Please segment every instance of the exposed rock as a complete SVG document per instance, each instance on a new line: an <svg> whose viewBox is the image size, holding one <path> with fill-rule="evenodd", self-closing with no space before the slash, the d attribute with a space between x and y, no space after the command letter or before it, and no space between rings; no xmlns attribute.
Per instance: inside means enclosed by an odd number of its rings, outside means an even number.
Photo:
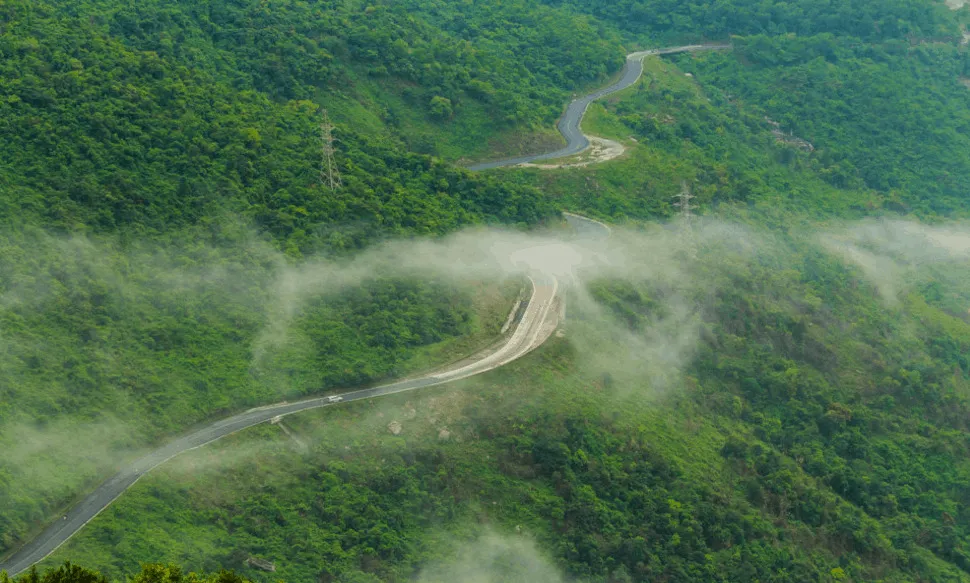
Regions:
<svg viewBox="0 0 970 583"><path fill-rule="evenodd" d="M439 432L438 435L438 439L442 441L446 441L450 439L451 433L446 428L442 428Z"/></svg>
<svg viewBox="0 0 970 583"><path fill-rule="evenodd" d="M794 136L792 132L786 134L780 127L779 123L765 116L764 120L772 127L771 132L778 143L782 143L806 151L814 151L814 146L809 142L801 138Z"/></svg>
<svg viewBox="0 0 970 583"><path fill-rule="evenodd" d="M395 420L389 423L387 427L390 432L394 435L399 435L402 431L403 428L401 423Z"/></svg>
<svg viewBox="0 0 970 583"><path fill-rule="evenodd" d="M268 561L254 557L249 557L246 561L247 565L269 572L275 572L276 570L275 564L269 561Z"/></svg>

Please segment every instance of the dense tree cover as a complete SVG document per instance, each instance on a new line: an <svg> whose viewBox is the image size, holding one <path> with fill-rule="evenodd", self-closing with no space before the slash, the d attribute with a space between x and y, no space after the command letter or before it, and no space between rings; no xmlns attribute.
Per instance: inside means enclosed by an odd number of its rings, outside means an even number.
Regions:
<svg viewBox="0 0 970 583"><path fill-rule="evenodd" d="M861 563L883 563L931 580L966 579L964 512L968 402L962 397L969 378L964 357L968 327L964 311L948 313L939 301L934 307L912 294L897 309L886 309L873 298L873 290L825 256L803 249L796 260L767 262L749 273L735 273L724 289L718 314L718 339L697 363L698 381L713 402L740 417L751 431L747 440L728 439L721 453L744 479L738 484L747 498L783 518L825 533L834 549L845 549L846 568L858 569ZM790 293L773 301L759 300L765 289L788 289ZM950 281L951 291L966 301L964 275ZM730 404L718 388L731 385L738 400ZM950 566L934 564L926 550Z"/></svg>
<svg viewBox="0 0 970 583"><path fill-rule="evenodd" d="M410 580L422 567L451 555L455 546L472 544L482 522L512 537L538 538L569 576L588 581L625 581L661 578L674 581L731 581L764 577L795 581L827 575L839 562L829 551L799 549L759 508L735 493L708 467L705 481L668 442L680 430L681 411L651 411L635 403L614 403L603 408L604 390L577 375L565 344L543 352L547 365L520 367L516 373L500 373L478 389L415 397L375 407L361 404L337 417L318 414L327 424L302 416L289 422L312 450L304 454L270 428L194 456L124 499L70 545L66 555L86 558L118 577L136 567L129 557L151 554L192 565L240 567L250 554L273 559L281 576L293 580ZM711 450L720 438L685 436L691 448ZM389 419L403 420L404 434L392 438L385 426ZM452 434L447 442L440 441L440 429L445 423ZM677 419L665 428L664 416ZM710 451L689 452L707 457Z"/></svg>
<svg viewBox="0 0 970 583"><path fill-rule="evenodd" d="M603 2L599 0L543 0L546 4L568 7L613 23L636 38L660 38L723 39L731 35L765 34L774 36L787 34L808 35L827 33L858 38L869 41L909 37L934 38L944 37L957 38L959 33L952 16L943 2L923 2L919 0L891 0L872 2L835 0L786 2L774 0L755 2L743 0L678 1L674 0L622 0L615 2Z"/></svg>
<svg viewBox="0 0 970 583"><path fill-rule="evenodd" d="M314 298L301 308L292 326L301 341L264 351L259 343L264 330L275 317L276 281L287 262L299 261L306 253L340 256L391 236L438 235L474 223L536 224L552 211L536 189L470 174L428 156L410 152L392 132L353 123L352 106L330 108L336 120L336 161L344 186L334 191L321 185L318 96L330 87L349 87L364 57L355 56L364 41L347 36L350 31L339 19L321 24L292 2L292 11L260 11L256 5L214 4L208 29L199 6L114 3L9 2L0 4L0 321L3 322L0 416L6 455L0 460L0 548L9 549L90 481L112 470L113 460L214 414L244 406L350 384L368 383L427 365L427 349L453 357L441 346L472 331L490 333L467 308L467 297L434 282L371 281L366 292ZM263 41L281 37L297 22L312 22L340 34L340 64L331 75L317 68L324 55L316 53L291 73L292 91L262 59L273 58ZM412 50L399 54L397 81L448 84L461 68L407 78L402 71ZM238 25L254 30L251 19L263 17L252 50L230 50L237 45L224 31ZM417 44L430 37L405 25L408 18L400 10L379 23L394 23ZM414 76L437 58L433 51L418 51ZM381 31L360 25L354 38Z"/></svg>
<svg viewBox="0 0 970 583"><path fill-rule="evenodd" d="M704 247L692 269L705 284L693 295L706 329L696 361L687 368L683 394L657 402L640 382L620 383L593 374L566 341L556 341L532 358L458 388L304 415L289 422L310 450L304 451L275 429L267 428L195 456L151 479L81 534L59 557L81 557L119 576L136 568L138 556L153 555L197 568L238 567L248 555L271 557L288 579L350 581L365 574L382 581L410 580L423 565L441 560L457 545L472 544L483 523L511 537L536 537L568 577L591 581L668 580L672 581L807 580L963 581L968 579L966 493L968 427L966 350L970 347L970 324L965 313L948 313L947 304L970 304L965 273L933 275L936 299L928 303L913 293L890 309L861 275L796 235L770 239L751 261L739 261L716 246ZM602 281L593 286L594 295L635 333L646 333L649 316L668 301L652 287ZM400 437L387 432L392 419L404 423ZM566 338L584 329L573 315Z"/></svg>
<svg viewBox="0 0 970 583"><path fill-rule="evenodd" d="M695 74L711 98L728 101L758 118L766 114L785 130L812 143L817 149L811 159L815 173L839 189L878 191L887 208L927 216L963 212L966 187L967 113L970 94L960 80L967 78L970 51L961 42L961 18L941 3L901 2L645 2L634 0L619 3L581 2L554 3L609 20L643 42L731 38L735 51L678 57L682 70ZM659 118L636 127L643 137L684 138L699 145L724 138L682 123L666 128L656 126ZM626 104L625 114L644 104ZM680 95L660 96L669 101ZM652 100L653 109L664 102Z"/></svg>
<svg viewBox="0 0 970 583"><path fill-rule="evenodd" d="M321 185L317 106L309 101L276 102L260 92L236 89L202 71L165 59L157 53L131 49L77 21L45 16L41 5L28 18L18 6L5 5L8 31L0 41L0 125L5 197L1 217L9 224L30 216L52 227L71 229L84 225L101 230L123 229L153 233L191 224L225 209L249 217L260 227L299 250L331 243L338 249L359 247L364 241L401 233L434 234L482 220L534 223L545 213L537 192L500 186L492 179L471 176L342 127L337 131L337 161L346 185L334 193ZM354 232L341 240L321 239L320 226L334 223L358 225Z"/></svg>
<svg viewBox="0 0 970 583"><path fill-rule="evenodd" d="M867 187L887 194L899 211L943 215L965 210L970 171L966 154L970 149L970 92L958 80L970 71L970 51L950 44L911 44L899 41L862 45L825 35L802 38L761 36L735 39L737 55L729 59L712 55L684 67L745 105L763 111L797 135L814 142L822 176L836 187Z"/></svg>
<svg viewBox="0 0 970 583"><path fill-rule="evenodd" d="M607 217L615 223L627 218L670 218L677 213L674 196L680 190L682 181L688 181L697 203L705 212L738 203L765 211L756 221L786 228L795 220L857 217L899 208L892 202L898 195L874 190L857 181L838 186L829 178L838 167L836 160L800 146L786 124L777 131L759 108L728 98L728 93L706 83L706 77L690 77L671 60L647 59L641 84L618 96L591 105L583 125L589 133L620 141L628 149L622 158L608 163L560 172L518 170L514 179L540 188L563 205ZM691 59L680 63L684 68L695 65Z"/></svg>
<svg viewBox="0 0 970 583"><path fill-rule="evenodd" d="M619 36L613 27L589 18L576 16L568 12L550 9L536 3L523 0L497 3L481 3L470 10L468 5L442 1L430 2L401 0L391 3L396 8L423 15L438 27L469 43L483 53L497 56L503 60L527 68L533 75L531 90L523 97L534 100L547 99L542 95L546 86L576 89L604 79L607 74L621 68L623 55L617 52ZM561 100L551 104L557 115L562 105ZM527 105L522 96L518 99L523 105ZM486 92L487 99L494 98Z"/></svg>
<svg viewBox="0 0 970 583"><path fill-rule="evenodd" d="M802 278L824 301L800 316L783 304L771 310L755 308L747 298L751 285L739 283L724 299L733 307L724 324L734 340L711 353L700 366L702 382L721 383L732 380L744 406L738 411L761 444L728 441L722 454L749 477L744 485L747 496L812 527L824 528L864 560L874 557L927 576L925 549L952 565L966 577L968 532L965 528L967 401L963 397L968 380L965 356L968 328L964 314L950 314L911 295L900 310L866 309L868 288L855 289L851 278L836 283L825 258L807 254L798 268ZM854 345L836 340L848 324L860 328ZM813 479L801 484L790 475L794 466ZM807 483L826 492L823 496L806 491ZM811 302L794 295L792 304ZM762 281L774 279L767 273L758 273ZM750 342L736 342L742 333ZM851 512L841 507L851 503Z"/></svg>
<svg viewBox="0 0 970 583"><path fill-rule="evenodd" d="M206 419L250 406L393 378L456 356L453 350L470 350L496 335L518 288L502 289L486 313L474 307L472 295L445 282L372 276L348 287L319 281L299 287L300 268L287 266L286 258L247 229L225 228L175 233L190 242L162 244L161 239L122 246L113 238L51 236L37 229L0 235L0 330L0 450L0 548L11 549L34 524L45 521L92 479L97 481L142 447Z"/></svg>
<svg viewBox="0 0 970 583"><path fill-rule="evenodd" d="M275 245L293 259L312 249L339 255L392 235L439 234L475 222L534 223L550 211L535 189L504 186L493 178L476 177L348 128L337 129L339 163L345 186L334 192L320 187L316 105L307 101L278 102L255 91L239 91L209 75L127 47L75 21L48 16L43 5L5 5L0 82L3 95L0 118L3 243L3 383L4 444L29 443L23 432L52 431L56 445L42 457L12 450L3 460L2 547L7 548L76 493L82 483L111 470L106 453L141 444L213 414L282 396L394 376L416 348L468 333L470 317L452 290L422 283L376 284L374 295L347 294L333 304L318 302L297 320L319 326L309 332L316 355L282 353L272 357L285 363L289 376L261 378L251 372L253 341L268 319L274 282L282 258L269 251ZM83 422L112 426L113 437L84 436L99 445L80 452L71 472L45 473L78 455L67 436ZM96 231L99 237L47 236L23 223L61 232ZM50 478L36 483L16 478L36 469ZM400 337L389 341L380 324L387 322ZM139 419L138 429L118 420Z"/></svg>
<svg viewBox="0 0 970 583"><path fill-rule="evenodd" d="M75 1L0 3L0 219L5 225L0 258L0 426L0 548L8 549L109 468L108 459L226 409L404 373L427 346L478 330L467 297L435 282L372 280L364 292L311 296L296 314L293 344L262 344L274 318L277 268L315 250L343 254L392 235L440 234L469 223L537 223L554 207L539 191L607 217L665 218L681 180L690 180L702 206L787 232L810 217L913 211L928 217L964 212L967 170L966 49L956 47L957 22L941 5L911 1L808 3L560 2L143 2ZM218 470L169 471L144 482L60 553L88 559L113 577L137 573L139 561L164 559L215 570L254 555L275 558L291 580L404 580L472 534L480 521L535 537L568 575L591 580L966 580L970 570L966 483L967 282L940 274L888 309L859 275L792 234L776 255L724 277L709 258L698 278L718 282L717 293L702 297L707 343L686 376L686 396L652 409L609 399L610 378L587 379L564 342L490 381L448 410L427 415L420 437L387 438L386 416L332 411L296 425L314 443L304 455L268 427L202 456ZM640 89L593 113L589 123L615 137L639 139L626 160L557 175L474 176L409 149L458 157L456 143L483 152L490 136L551 123L569 93L620 66L620 32L639 43L735 37L736 52L652 61ZM337 159L346 187L333 193L319 184L318 106L337 119ZM596 296L634 327L661 297L603 282ZM773 137L766 115L817 147L807 153ZM57 435L69 437L75 449L46 446ZM246 458L252 446L269 457ZM453 437L440 438L444 417Z"/></svg>
<svg viewBox="0 0 970 583"><path fill-rule="evenodd" d="M805 250L807 241L794 241L799 257L773 261L763 269L738 271L734 279L723 284L709 345L693 369L699 402L741 422L740 435L728 431L720 454L736 477L735 492L773 517L773 522L803 544L821 545L843 559L820 580L966 580L966 472L967 300L963 276L938 272L893 309L873 301L874 290L825 256ZM625 159L598 168L551 175L530 171L520 176L573 205L617 218L671 216L680 179L688 179L706 212L727 212L738 200L754 212L743 220L793 230L804 229L806 216L851 217L866 214L914 213L931 219L966 215L965 165L970 149L965 141L968 93L960 81L966 74L967 49L955 45L951 18L940 43L885 40L874 43L831 35L734 37L735 52L676 57L674 65L650 62L642 85L600 108L594 105L586 128L596 135L639 140ZM619 292L612 302L623 318L644 310ZM810 141L815 150L802 150L796 137ZM784 136L776 136L771 119L778 122Z"/></svg>
<svg viewBox="0 0 970 583"><path fill-rule="evenodd" d="M280 101L310 99L339 106L347 98L373 110L365 114L402 131L402 137L417 146L418 132L430 143L419 147L434 150L433 140L456 141L464 136L448 136L413 120L414 114L423 112L426 121L442 123L453 117L469 122L463 128L479 140L485 140L498 129L549 126L558 115L567 90L600 77L621 65L622 54L616 35L585 17L541 8L531 4L509 4L498 10L481 4L460 9L469 21L449 10L452 27L429 22L425 4L402 2L363 4L348 1L316 2L277 1L272 3L230 2L173 3L157 0L129 5L112 0L82 0L42 5L35 10L104 34L132 49L184 67L205 71L239 90L253 89Z"/></svg>
<svg viewBox="0 0 970 583"><path fill-rule="evenodd" d="M129 578L130 583L248 583L248 580L230 571L222 570L210 575L200 574L194 572L184 573L176 565L144 564L140 572ZM48 569L41 573L35 568L18 577L10 578L4 573L0 572L0 582L5 583L108 583L109 579L104 574L68 562L58 567Z"/></svg>

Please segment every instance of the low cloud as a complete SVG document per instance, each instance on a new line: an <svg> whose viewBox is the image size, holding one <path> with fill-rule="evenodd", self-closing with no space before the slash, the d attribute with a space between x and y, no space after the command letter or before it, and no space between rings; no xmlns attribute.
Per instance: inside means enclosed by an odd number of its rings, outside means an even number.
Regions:
<svg viewBox="0 0 970 583"><path fill-rule="evenodd" d="M493 533L488 533L459 549L451 560L431 565L422 571L416 580L420 583L561 583L565 580L549 559L526 536L503 537Z"/></svg>
<svg viewBox="0 0 970 583"><path fill-rule="evenodd" d="M27 499L63 500L91 475L135 454L133 447L151 437L138 419L149 412L135 393L148 391L160 398L151 415L171 415L160 426L184 426L186 412L171 408L163 397L173 391L190 397L204 391L211 368L186 371L132 369L128 351L142 355L182 349L175 335L185 328L231 330L252 353L251 367L260 373L249 390L267 400L277 400L292 391L290 375L275 371L292 362L293 351L311 349L296 325L308 303L331 294L347 292L376 278L430 279L459 288L471 282L523 279L527 276L557 277L567 303L566 340L574 344L585 374L610 375L632 391L659 391L676 387L697 346L705 296L720 284L709 274L727 271L733 262L746 262L759 243L742 228L711 222L695 229L700 259L692 260L684 252L679 228L654 226L640 231L615 229L611 237L562 238L561 232L525 233L499 229L471 228L440 239L387 241L346 260L312 257L296 264L251 233L216 247L190 241L163 248L142 244L122 245L81 236L59 237L37 232L0 234L0 243L9 251L0 262L5 277L0 282L0 444L7 447L0 466L25 487L15 489ZM603 303L603 290L618 282L633 291L610 305ZM104 416L80 421L73 403L87 406L96 401ZM43 372L45 391L32 392ZM715 244L720 250L716 258L705 250ZM220 405L231 409L239 404L230 400ZM623 311L636 310L632 321ZM76 308L89 311L73 317Z"/></svg>
<svg viewBox="0 0 970 583"><path fill-rule="evenodd" d="M27 423L6 424L0 435L0 542L7 546L33 522L45 519L50 511L45 509L45 500L69 501L93 481L97 482L113 473L125 457L135 451L135 432L129 422L106 415L96 420L81 420L66 418L56 418L45 424Z"/></svg>
<svg viewBox="0 0 970 583"><path fill-rule="evenodd" d="M939 274L940 267L964 264L970 257L970 223L953 223L945 225L927 225L909 221L882 220L848 224L820 235L816 238L822 247L844 259L847 263L857 266L875 287L886 305L896 305L901 296L922 279L931 274Z"/></svg>
<svg viewBox="0 0 970 583"><path fill-rule="evenodd" d="M691 260L684 254L680 229L656 226L639 231L614 229L611 237L562 238L561 232L527 233L474 227L443 238L389 241L343 261L314 256L295 265L255 236L237 237L232 246L208 248L200 244L162 249L136 244L126 248L77 236L65 238L38 233L8 237L6 246L20 251L9 256L5 281L0 283L0 349L0 362L5 364L8 388L33 382L31 369L56 370L66 351L78 351L79 358L88 355L70 334L98 337L101 329L75 330L59 337L47 337L30 328L66 311L75 301L98 314L85 314L79 322L102 319L111 334L123 333L158 350L181 322L205 320L232 326L251 351L253 368L268 374L298 351L313 349L294 324L310 301L350 291L376 278L430 279L459 288L472 282L504 280L529 276L557 278L567 302L567 338L593 374L609 373L648 388L675 385L680 371L692 357L699 333L704 296L719 285L711 273L729 269L733 261L746 262L758 245L756 237L739 227L710 222L694 229L701 259ZM120 417L139 413L122 381L129 375L118 343L97 353L97 367L85 362L71 363L98 373L90 379ZM37 410L43 406L33 396L0 390L10 409L0 408L0 420L32 422L16 409L19 402ZM602 301L604 282L621 282L633 291L610 306ZM264 374L276 394L287 394L286 375ZM71 379L66 377L54 397L67 398L72 392ZM633 322L622 315L625 309L638 310ZM704 253L712 244L719 248L717 257Z"/></svg>

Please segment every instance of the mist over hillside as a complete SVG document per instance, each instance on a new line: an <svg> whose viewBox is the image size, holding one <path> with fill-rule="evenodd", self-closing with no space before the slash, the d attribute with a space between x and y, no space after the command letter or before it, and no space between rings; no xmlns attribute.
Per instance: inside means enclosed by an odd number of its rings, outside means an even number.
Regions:
<svg viewBox="0 0 970 583"><path fill-rule="evenodd" d="M970 161L970 7L918 0L795 2L624 0L503 1L185 0L0 1L0 565L62 525L72 536L17 581L551 581L970 581L968 493L970 394ZM175 457L144 475L101 512L73 525L79 501L141 456L253 408L329 396L328 406L271 419ZM424 378L496 354L535 329L530 352L473 378L398 394L338 401L347 391ZM566 159L474 172L475 163L559 150L559 120L613 148L606 158L586 150ZM644 57L634 84L591 103L579 121L562 115L570 102L617 81L629 53L665 46L678 52Z"/></svg>

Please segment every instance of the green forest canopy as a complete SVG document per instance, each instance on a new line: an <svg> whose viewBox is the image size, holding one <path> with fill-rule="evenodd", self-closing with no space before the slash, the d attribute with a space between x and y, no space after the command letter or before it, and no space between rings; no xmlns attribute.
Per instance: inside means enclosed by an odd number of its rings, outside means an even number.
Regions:
<svg viewBox="0 0 970 583"><path fill-rule="evenodd" d="M537 225L553 215L559 200L609 216L654 219L670 215L669 196L683 178L692 178L704 212L729 215L788 234L794 224L873 213L913 215L929 220L965 215L968 177L968 50L959 43L963 16L933 2L568 1L556 2L197 2L79 0L0 3L0 289L3 338L0 420L39 425L31 430L80 426L108 410L145 419L147 428L125 444L145 444L215 412L276 395L250 377L250 340L263 323L251 307L267 290L256 285L227 305L216 281L198 275L213 267L261 282L271 278L273 261L296 265L313 252L342 257L389 237L437 236L471 224ZM400 462L381 472L342 469L329 452L313 462L286 457L308 479L268 497L244 492L228 506L183 507L170 482L132 492L131 503L147 499L198 527L220 512L257 516L261 525L228 522L216 556L228 561L256 538L280 552L295 552L285 537L286 520L301 521L307 498L322 504L311 525L346 547L330 577L409 577L425 551L428 507L403 505L410 491L428 490L442 520L469 520L487 498L477 491L530 493L517 511L535 506L532 527L568 575L599 579L965 580L970 571L966 509L967 300L960 269L920 284L889 310L861 275L792 235L788 257L736 272L708 306L709 338L687 374L687 403L666 412L681 425L630 442L638 417L614 426L595 403L552 400L503 418L465 409L482 449L442 454L439 445L401 442ZM316 300L301 321L316 356L289 363L300 391L370 381L395 374L416 349L471 332L474 318L454 291L430 282L375 282L367 294ZM673 71L693 73L696 86L654 70L636 95L607 106L603 119L642 142L625 161L557 176L523 173L470 174L448 161L487 154L494 141L550 127L572 93L604 82L633 47L730 38L734 52L673 58ZM0 477L0 548L10 549L100 474L89 465L62 483L37 485L9 458ZM658 292L604 281L594 292L602 304L641 331ZM336 119L337 162L345 187L335 191L321 185L318 126L321 105ZM113 513L91 526L78 548L105 548L113 533L128 530L149 549L153 532ZM153 265L201 280L206 295L159 295ZM691 442L721 477L709 484L690 478L691 461L661 439ZM565 383L576 356L561 347L533 390ZM772 142L764 116L816 147L810 154ZM370 331L389 319L408 341L382 342L386 335L347 333L340 321ZM372 508L385 508L407 527L397 539L374 522ZM130 548L109 559L118 574L145 559ZM97 575L65 568L44 578L97 580ZM511 529L517 517L485 509L483 515ZM586 378L568 398L606 381ZM698 422L712 427L703 441L691 430ZM451 464L465 468L456 479L440 473Z"/></svg>

